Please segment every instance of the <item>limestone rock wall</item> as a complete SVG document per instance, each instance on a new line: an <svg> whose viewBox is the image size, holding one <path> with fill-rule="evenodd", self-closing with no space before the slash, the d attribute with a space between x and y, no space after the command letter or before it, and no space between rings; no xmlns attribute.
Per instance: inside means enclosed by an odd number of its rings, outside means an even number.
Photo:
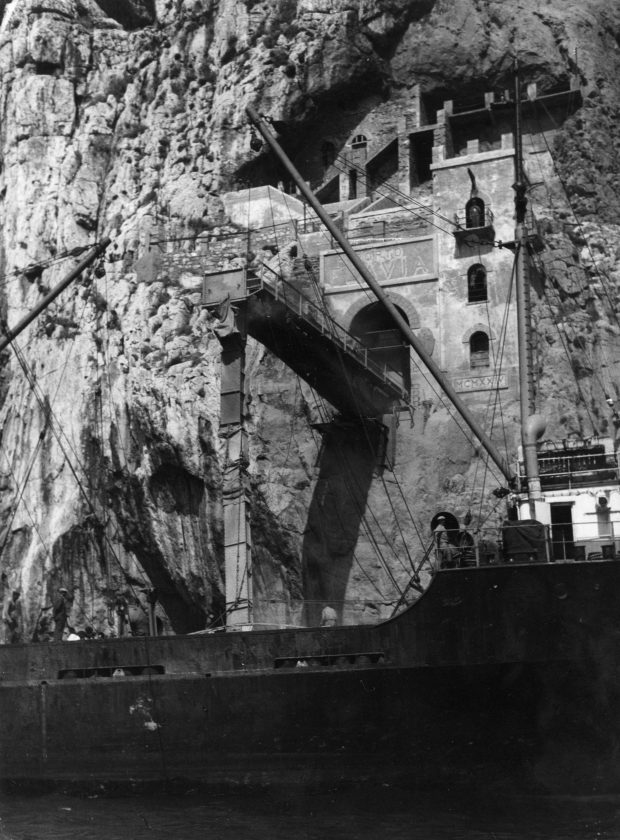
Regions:
<svg viewBox="0 0 620 840"><path fill-rule="evenodd" d="M10 327L77 262L74 253L107 234L114 240L101 270L90 270L15 342L20 350L3 354L1 383L0 554L3 587L22 587L28 636L60 583L75 588L74 622L109 629L117 597L157 585L169 625L178 630L195 630L222 611L221 451L218 439L219 347L200 302L195 276L166 277L149 260L147 245L160 238L177 240L226 225L219 193L275 174L270 160L253 150L243 106L250 102L272 117L291 153L302 157L326 125L343 133L387 97L405 99L413 85L420 84L431 101L509 86L511 56L518 51L524 75L544 88L578 74L587 91L584 107L562 128L555 158L572 206L560 190L539 195L552 247L544 256L548 295L539 297L536 310L541 388L555 430L604 431L612 426L602 392L616 393L618 242L620 12L605 0L517 0L509 5L501 0L251 0L9 0L0 23L0 312ZM293 623L300 617L303 571L301 558L310 507L321 503L321 444L307 422L317 416L310 394L261 348L250 348L248 409L257 591L267 603L260 616ZM387 558L418 542L417 527L428 535L428 518L446 496L460 514L473 502L460 501L459 491L479 474L475 453L451 441L446 410L427 405L410 437L402 437L396 503L387 502L380 483L370 493L384 527L377 538L362 533L356 562L335 589L323 580L316 597L342 593L370 617L389 610L395 596L392 576L406 581L409 569L394 559L389 575L373 553L377 539ZM566 341L583 390L566 389ZM326 543L338 541L338 524L332 524ZM447 441L443 462L434 440ZM476 503L489 491L477 482Z"/></svg>

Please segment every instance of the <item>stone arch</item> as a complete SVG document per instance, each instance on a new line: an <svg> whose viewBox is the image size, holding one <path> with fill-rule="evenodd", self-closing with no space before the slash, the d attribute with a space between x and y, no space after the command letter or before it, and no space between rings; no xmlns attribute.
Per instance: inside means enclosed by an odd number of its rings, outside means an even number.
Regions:
<svg viewBox="0 0 620 840"><path fill-rule="evenodd" d="M398 293L390 292L386 296L394 305L404 313L412 330L419 329L421 325L420 316L417 310L409 300ZM365 297L361 297L345 311L342 321L344 328L349 330L353 320L361 311L369 306L369 300Z"/></svg>
<svg viewBox="0 0 620 840"><path fill-rule="evenodd" d="M346 327L360 342L368 348L368 354L380 367L384 365L401 374L404 388L409 393L411 389L411 359L409 343L404 343L398 329L388 313L380 302L362 298L352 305L346 313ZM413 329L419 329L420 325L419 313L409 301L397 294L389 294L388 299L398 307L404 318ZM435 342L432 334L422 336L422 330L418 336L427 345L427 352L431 353Z"/></svg>
<svg viewBox="0 0 620 840"><path fill-rule="evenodd" d="M496 337L489 324L477 323L463 334L462 342L465 344L469 344L472 336L476 333L481 332L487 334L489 341L493 341Z"/></svg>
<svg viewBox="0 0 620 840"><path fill-rule="evenodd" d="M491 362L490 343L489 334L485 331L476 331L471 335L469 346L469 356L470 368L474 369L484 367L489 367Z"/></svg>

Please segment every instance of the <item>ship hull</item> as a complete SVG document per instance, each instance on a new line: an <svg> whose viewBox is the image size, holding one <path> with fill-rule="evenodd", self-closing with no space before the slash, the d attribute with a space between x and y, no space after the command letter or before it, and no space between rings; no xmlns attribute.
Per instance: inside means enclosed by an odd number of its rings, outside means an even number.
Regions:
<svg viewBox="0 0 620 840"><path fill-rule="evenodd" d="M416 786L452 782L506 783L527 789L601 793L620 789L620 775L616 767L620 714L618 627L614 612L620 564L586 564L580 577L574 564L440 574L422 600L400 616L377 627L222 634L3 648L0 690L0 775L6 780L123 784L177 779L204 784L334 784L359 781L402 782Z"/></svg>

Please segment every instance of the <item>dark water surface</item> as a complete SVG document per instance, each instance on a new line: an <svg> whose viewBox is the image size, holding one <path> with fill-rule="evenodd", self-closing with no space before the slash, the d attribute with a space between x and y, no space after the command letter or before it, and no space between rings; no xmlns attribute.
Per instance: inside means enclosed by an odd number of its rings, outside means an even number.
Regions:
<svg viewBox="0 0 620 840"><path fill-rule="evenodd" d="M415 840L593 840L620 840L620 797L597 799L523 797L513 798L480 792L475 796L429 795L386 790L381 788L318 794L251 793L189 794L184 796L80 797L58 793L41 795L3 794L0 803L0 840L156 840L163 837L179 840L326 840Z"/></svg>

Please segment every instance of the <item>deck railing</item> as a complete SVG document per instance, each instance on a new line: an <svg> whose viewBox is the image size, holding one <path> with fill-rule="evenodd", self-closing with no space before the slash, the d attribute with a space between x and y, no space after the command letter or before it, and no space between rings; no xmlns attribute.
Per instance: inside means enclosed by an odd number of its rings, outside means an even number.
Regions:
<svg viewBox="0 0 620 840"><path fill-rule="evenodd" d="M620 523L609 519L604 513L598 521L590 521L528 526L524 523L519 524L521 538L513 538L508 532L514 529L487 529L469 532L462 529L446 530L448 543L438 543L437 536L433 537L424 554L425 561L432 569L449 568L463 568L490 565L613 560L620 559Z"/></svg>
<svg viewBox="0 0 620 840"><path fill-rule="evenodd" d="M542 489L567 489L600 484L618 483L619 479L617 458L614 454L600 453L577 455L565 454L539 455L539 467Z"/></svg>

